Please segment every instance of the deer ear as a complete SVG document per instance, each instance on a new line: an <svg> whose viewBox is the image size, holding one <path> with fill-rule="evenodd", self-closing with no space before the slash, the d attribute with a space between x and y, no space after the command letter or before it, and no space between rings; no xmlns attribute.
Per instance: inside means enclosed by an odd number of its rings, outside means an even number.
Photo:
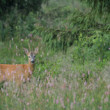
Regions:
<svg viewBox="0 0 110 110"><path fill-rule="evenodd" d="M25 53L28 55L29 52L28 49L24 48Z"/></svg>
<svg viewBox="0 0 110 110"><path fill-rule="evenodd" d="M34 53L37 54L38 52L38 48L39 47L35 48Z"/></svg>

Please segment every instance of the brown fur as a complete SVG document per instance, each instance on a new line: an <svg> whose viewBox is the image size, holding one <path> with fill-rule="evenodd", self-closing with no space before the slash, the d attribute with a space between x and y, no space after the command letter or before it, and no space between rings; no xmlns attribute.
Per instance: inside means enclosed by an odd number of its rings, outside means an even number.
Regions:
<svg viewBox="0 0 110 110"><path fill-rule="evenodd" d="M34 68L34 64L32 63L31 62L30 60L28 64L18 64L14 65L8 64L0 64L0 83L6 81L11 81L15 82L19 85L21 85L21 83L26 81L30 79L32 72L33 74ZM29 52L27 52L28 57L29 56Z"/></svg>

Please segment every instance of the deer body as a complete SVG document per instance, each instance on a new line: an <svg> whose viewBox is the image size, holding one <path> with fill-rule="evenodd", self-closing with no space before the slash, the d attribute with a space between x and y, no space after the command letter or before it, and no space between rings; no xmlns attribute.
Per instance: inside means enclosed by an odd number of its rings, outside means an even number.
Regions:
<svg viewBox="0 0 110 110"><path fill-rule="evenodd" d="M31 76L34 70L35 55L37 52L32 53L34 52L28 52L26 49L25 51L29 58L28 57L29 61L28 64L17 64L13 65L9 64L0 64L0 83L6 81L11 81L15 82L19 85L23 82L24 82L30 79Z"/></svg>

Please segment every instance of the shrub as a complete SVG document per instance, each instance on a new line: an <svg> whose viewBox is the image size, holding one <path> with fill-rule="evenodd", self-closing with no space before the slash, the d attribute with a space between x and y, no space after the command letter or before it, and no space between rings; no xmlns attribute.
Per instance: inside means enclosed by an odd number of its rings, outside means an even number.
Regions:
<svg viewBox="0 0 110 110"><path fill-rule="evenodd" d="M88 60L92 60L92 62L95 58L95 60L98 59L101 61L104 61L105 58L106 60L110 58L109 55L110 57L109 45L110 47L110 37L108 32L108 34L100 31L96 31L93 33L95 34L90 37L86 36L88 37L83 37L81 33L78 40L76 43L77 46L76 46L74 50L73 59L75 59L80 60L80 64L82 62L84 65L84 62Z"/></svg>

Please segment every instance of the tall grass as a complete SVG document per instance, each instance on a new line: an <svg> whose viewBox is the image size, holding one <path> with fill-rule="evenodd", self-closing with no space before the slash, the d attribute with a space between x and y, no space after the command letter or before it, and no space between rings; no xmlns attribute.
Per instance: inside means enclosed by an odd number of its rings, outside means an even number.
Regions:
<svg viewBox="0 0 110 110"><path fill-rule="evenodd" d="M9 109L9 110L13 109L17 110L22 109L26 110L35 109L39 109L43 110L48 109L56 109L60 110L65 109L70 110L77 110L82 109L80 110L88 109L90 110L95 109L101 109L105 110L110 108L109 104L110 100L110 96L109 91L110 88L108 74L109 76L109 64L108 62L108 66L103 69L104 66L102 66L103 62L98 59L93 61L89 60L85 61L84 64L79 61L78 60L73 58L73 52L75 55L75 47L68 48L67 54L65 56L62 52L54 53L45 48L43 48L44 44L39 44L40 48L39 53L36 58L36 61L35 70L30 82L25 83L19 88L14 84L10 82L5 82L1 88L0 95L0 109L3 110ZM23 63L27 62L27 58L26 58L24 53L22 47L28 47L29 39L26 39L19 41L14 38L11 42L11 43L5 45L3 43L0 45L4 45L4 50L3 47L1 51L0 57L2 57L2 62L6 61L6 63ZM33 47L39 46L36 44L38 38L37 37L33 37L33 45L30 45L32 50ZM7 47L9 47L10 51L6 50ZM10 57L10 61L8 61L9 59ZM8 46L11 45L10 47Z"/></svg>
<svg viewBox="0 0 110 110"><path fill-rule="evenodd" d="M93 73L90 71L88 71L88 75L93 74L94 76L94 78L90 78L90 80L88 81L82 80L77 74L79 73L66 73L66 77L64 73L60 74L59 77L55 77L54 79L48 71L46 71L46 77L45 79L40 81L39 78L32 78L31 82L29 83L23 84L21 88L20 89L15 87L14 85L9 83L5 83L6 90L5 88L1 89L1 94L0 96L2 101L0 102L1 106L0 106L2 110L8 109L10 110L12 109L17 110L21 109L26 110L34 109L32 110L39 109L43 110L48 109L56 109L61 110L65 109L70 110L79 110L90 109L88 110L97 109L101 109L106 110L110 108L109 104L110 100L110 92L109 94L110 85L105 82L101 76L95 75L98 73ZM82 77L85 77L85 73L84 74L83 72Z"/></svg>

